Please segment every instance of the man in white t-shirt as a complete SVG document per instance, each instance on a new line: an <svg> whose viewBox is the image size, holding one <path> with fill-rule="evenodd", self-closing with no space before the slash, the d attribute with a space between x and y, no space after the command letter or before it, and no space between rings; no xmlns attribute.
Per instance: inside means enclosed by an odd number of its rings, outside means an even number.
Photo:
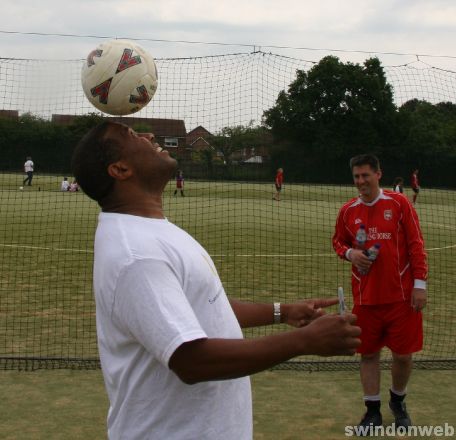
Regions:
<svg viewBox="0 0 456 440"><path fill-rule="evenodd" d="M64 177L63 181L61 183L61 191L64 192L68 192L70 188L70 182L69 182L67 177Z"/></svg>
<svg viewBox="0 0 456 440"><path fill-rule="evenodd" d="M24 171L27 176L23 181L24 186L28 181L27 185L30 186L33 178L34 166L34 164L31 157L27 156L25 164L24 162Z"/></svg>
<svg viewBox="0 0 456 440"><path fill-rule="evenodd" d="M168 221L163 213L162 198L163 190L176 169L176 161L155 142L152 134L138 134L124 124L105 122L90 131L77 146L72 163L74 175L84 192L99 203L102 209L95 237L94 278L98 343L102 369L110 403L107 423L109 439L247 440L252 438L252 416L250 382L247 376L299 355L345 355L354 353L359 344L360 329L353 325L354 315L324 315L322 308L336 303L338 299L322 299L302 301L292 304L253 304L228 299L211 258L202 246L184 231ZM271 324L281 322L297 327L291 331L263 337L244 339L240 328Z"/></svg>

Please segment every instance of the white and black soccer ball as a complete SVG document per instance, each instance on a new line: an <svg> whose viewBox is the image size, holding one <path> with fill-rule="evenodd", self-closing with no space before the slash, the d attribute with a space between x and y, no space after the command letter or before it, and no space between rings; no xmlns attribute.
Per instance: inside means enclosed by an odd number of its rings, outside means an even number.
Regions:
<svg viewBox="0 0 456 440"><path fill-rule="evenodd" d="M154 59L142 48L129 40L112 40L101 44L94 50L90 52L82 67L81 80L84 92L89 101L98 109L105 113L113 115L125 115L135 113L148 104L156 92L158 83L158 76Z"/></svg>

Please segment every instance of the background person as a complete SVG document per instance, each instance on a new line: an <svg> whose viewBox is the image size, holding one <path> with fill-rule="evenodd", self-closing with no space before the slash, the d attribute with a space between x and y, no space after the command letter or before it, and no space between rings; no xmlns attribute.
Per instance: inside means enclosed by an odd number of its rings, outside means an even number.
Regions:
<svg viewBox="0 0 456 440"><path fill-rule="evenodd" d="M72 180L74 181L70 184L69 189L70 192L75 192L79 191L79 185L76 180Z"/></svg>
<svg viewBox="0 0 456 440"><path fill-rule="evenodd" d="M176 174L176 188L174 192L174 197L177 193L179 189L180 192L182 197L183 195L184 197L183 187L184 189L184 181L183 172L180 170L178 170Z"/></svg>
<svg viewBox="0 0 456 440"><path fill-rule="evenodd" d="M422 317L421 310L426 306L426 291L427 265L423 239L417 215L409 200L403 194L380 189L379 182L382 175L379 162L375 156L367 154L354 157L349 161L354 181L360 195L343 205L337 218L333 240L333 246L338 256L352 263L352 289L354 302L353 313L358 316L358 323L362 329L361 344L358 350L361 355L360 374L367 411L360 423L361 426L382 426L382 416L380 410L380 350L385 346L391 350L392 356L390 399L389 405L394 414L396 426L410 426L411 422L404 400L412 367L412 353L422 350L423 336ZM377 243L381 245L377 259L373 263L365 254L365 250ZM361 223L366 227L367 241L361 248L356 238Z"/></svg>
<svg viewBox="0 0 456 440"><path fill-rule="evenodd" d="M275 184L276 192L274 196L273 197L274 200L280 201L280 196L282 188L283 182L283 170L282 168L278 168L275 178Z"/></svg>
<svg viewBox="0 0 456 440"><path fill-rule="evenodd" d="M403 190L404 181L402 177L396 177L393 184L393 191L400 193L401 193L405 192Z"/></svg>
<svg viewBox="0 0 456 440"><path fill-rule="evenodd" d="M97 201L102 208L95 237L94 274L97 332L102 369L110 401L108 420L108 435L110 439L156 439L243 440L252 439L252 418L250 380L245 376L261 371L295 356L304 354L331 355L353 354L359 344L360 329L353 325L355 316L323 315L322 308L336 303L337 299L322 299L303 301L292 304L252 304L228 299L211 258L204 248L189 235L166 219L162 203L163 191L175 171L176 161L154 141L153 135L136 133L124 124L105 122L85 135L75 150L72 163L74 175L87 195ZM290 331L268 336L244 339L240 328L267 325L281 321L297 328Z"/></svg>
<svg viewBox="0 0 456 440"><path fill-rule="evenodd" d="M62 182L61 183L61 190L62 192L66 192L69 191L70 187L70 184L67 177L64 177Z"/></svg>
<svg viewBox="0 0 456 440"><path fill-rule="evenodd" d="M31 157L27 155L26 160L24 164L24 171L27 176L23 181L24 186L27 183L28 186L31 186L33 177L34 169L34 164Z"/></svg>
<svg viewBox="0 0 456 440"><path fill-rule="evenodd" d="M420 186L418 177L419 169L414 169L411 176L411 186L413 193L414 191L413 198L413 204L416 204L416 202L418 195L420 191Z"/></svg>

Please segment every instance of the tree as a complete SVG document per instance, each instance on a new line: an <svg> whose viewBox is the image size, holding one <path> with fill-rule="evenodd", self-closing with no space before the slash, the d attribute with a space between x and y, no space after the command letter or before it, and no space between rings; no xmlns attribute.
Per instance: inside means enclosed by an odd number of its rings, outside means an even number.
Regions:
<svg viewBox="0 0 456 440"><path fill-rule="evenodd" d="M456 153L456 105L449 102L442 102L434 105L424 100L413 99L404 103L399 110L399 114L401 122L402 136L402 144L401 148L404 154L419 156L423 158Z"/></svg>
<svg viewBox="0 0 456 440"><path fill-rule="evenodd" d="M266 146L270 141L270 137L267 128L260 126L254 126L252 121L246 126L241 125L230 127L224 127L211 138L211 145L222 154L225 164L231 165L232 161L232 157L234 153L243 149L261 146Z"/></svg>
<svg viewBox="0 0 456 440"><path fill-rule="evenodd" d="M380 61L376 58L367 59L363 65L341 62L337 57L327 56L308 71L298 70L295 78L286 91L280 92L275 105L264 113L264 123L271 129L275 139L286 145L288 155L293 163L297 157L301 158L318 155L327 158L339 158L367 150L374 151L390 145L395 142L394 130L396 126L396 108L394 104L392 87L388 84Z"/></svg>

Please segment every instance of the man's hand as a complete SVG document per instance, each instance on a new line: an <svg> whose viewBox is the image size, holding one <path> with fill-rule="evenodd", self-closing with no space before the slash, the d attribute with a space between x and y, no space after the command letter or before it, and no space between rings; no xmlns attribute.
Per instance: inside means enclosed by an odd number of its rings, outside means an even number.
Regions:
<svg viewBox="0 0 456 440"><path fill-rule="evenodd" d="M323 308L338 304L338 298L332 298L330 299L312 299L299 301L295 303L281 304L282 322L295 327L302 327L308 324L315 319L325 314Z"/></svg>
<svg viewBox="0 0 456 440"><path fill-rule="evenodd" d="M359 270L367 272L372 264L372 261L365 255L363 250L357 249L352 249L349 255L349 258L353 265L357 267L358 269Z"/></svg>
<svg viewBox="0 0 456 440"><path fill-rule="evenodd" d="M307 352L321 356L350 355L355 354L357 348L361 343L359 337L361 333L361 328L354 325L356 320L356 316L352 314L339 315L333 314L329 314L316 319L311 323L302 331L310 332L313 336L307 339ZM309 340L311 345L309 348Z"/></svg>
<svg viewBox="0 0 456 440"><path fill-rule="evenodd" d="M420 311L426 306L427 300L427 293L425 289L415 288L412 291L411 299L412 303L411 304L415 311Z"/></svg>

